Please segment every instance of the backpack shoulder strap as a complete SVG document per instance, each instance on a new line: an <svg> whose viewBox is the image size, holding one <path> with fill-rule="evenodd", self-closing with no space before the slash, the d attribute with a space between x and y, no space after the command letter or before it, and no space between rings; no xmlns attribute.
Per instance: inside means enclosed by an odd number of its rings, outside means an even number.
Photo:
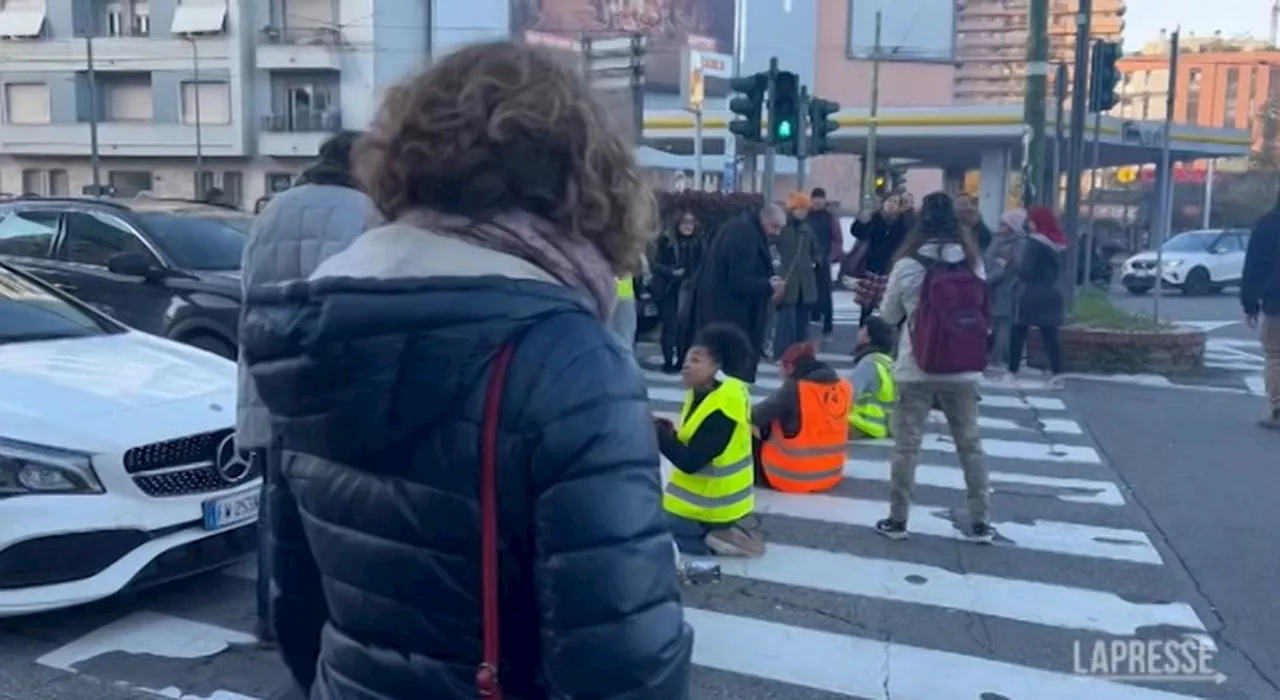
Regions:
<svg viewBox="0 0 1280 700"><path fill-rule="evenodd" d="M910 257L923 267L927 271L933 268L937 260L923 255L917 252L911 255Z"/></svg>

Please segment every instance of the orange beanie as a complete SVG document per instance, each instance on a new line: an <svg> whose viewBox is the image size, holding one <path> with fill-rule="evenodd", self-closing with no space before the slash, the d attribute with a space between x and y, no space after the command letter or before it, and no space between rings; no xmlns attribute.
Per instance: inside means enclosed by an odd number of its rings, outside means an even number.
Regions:
<svg viewBox="0 0 1280 700"><path fill-rule="evenodd" d="M797 191L790 194L786 201L786 210L792 211L799 209L809 209L811 205L811 201L810 197L802 192Z"/></svg>

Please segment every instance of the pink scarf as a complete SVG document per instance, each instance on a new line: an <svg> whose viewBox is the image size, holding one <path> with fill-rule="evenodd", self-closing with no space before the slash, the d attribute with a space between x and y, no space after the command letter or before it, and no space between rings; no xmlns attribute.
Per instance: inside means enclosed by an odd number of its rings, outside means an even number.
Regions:
<svg viewBox="0 0 1280 700"><path fill-rule="evenodd" d="M546 220L523 211L502 214L487 222L474 221L464 217L447 215L424 208L407 212L399 221L470 242L485 248L521 259L537 267L563 285L580 292L588 297L598 318L608 320L615 304L617 291L616 277L609 263L594 245L573 235L558 231Z"/></svg>

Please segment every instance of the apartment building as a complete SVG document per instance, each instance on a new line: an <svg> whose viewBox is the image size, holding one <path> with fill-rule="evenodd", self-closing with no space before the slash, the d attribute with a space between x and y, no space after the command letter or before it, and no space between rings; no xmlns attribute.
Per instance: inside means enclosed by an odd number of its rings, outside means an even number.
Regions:
<svg viewBox="0 0 1280 700"><path fill-rule="evenodd" d="M1021 103L1025 93L1029 0L967 0L960 7L957 20L956 49L957 67L954 80L954 95L957 103L972 105ZM1051 63L1066 63L1070 69L1075 53L1077 0L1050 0L1049 34ZM1125 0L1094 0L1089 30L1093 38L1119 42L1124 31Z"/></svg>
<svg viewBox="0 0 1280 700"><path fill-rule="evenodd" d="M366 126L383 87L424 63L433 51L447 51L455 44L509 33L507 0L470 0L466 3L381 0L0 0L0 193L79 194L92 184L91 152L96 123L100 181L125 195L147 190L158 196L192 196L217 186L230 199L247 206L263 194L283 188L316 154L319 144L338 128ZM90 90L90 51L97 90Z"/></svg>
<svg viewBox="0 0 1280 700"><path fill-rule="evenodd" d="M1268 125L1263 118L1264 109L1276 114L1280 107L1280 51L1266 44L1246 43L1240 46L1225 46L1218 42L1196 42L1182 48L1179 54L1178 81L1173 118L1175 122L1201 126L1250 129L1258 146L1265 138L1280 139L1274 117ZM1169 89L1169 59L1167 38L1147 45L1152 52L1124 57L1119 63L1124 79L1119 91L1120 100L1112 115L1128 118L1162 120L1166 118Z"/></svg>

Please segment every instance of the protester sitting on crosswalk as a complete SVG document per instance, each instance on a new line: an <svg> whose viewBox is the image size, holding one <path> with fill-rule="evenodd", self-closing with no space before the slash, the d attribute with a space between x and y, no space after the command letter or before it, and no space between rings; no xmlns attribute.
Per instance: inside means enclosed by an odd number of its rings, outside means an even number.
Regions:
<svg viewBox="0 0 1280 700"><path fill-rule="evenodd" d="M849 438L855 440L862 438L885 439L891 435L890 425L893 407L897 399L897 391L893 376L893 365L894 329L879 316L870 316L859 332L855 355L856 363L851 376L854 398L848 414Z"/></svg>
<svg viewBox="0 0 1280 700"><path fill-rule="evenodd" d="M751 420L759 436L756 483L789 493L805 493L827 491L837 486L842 478L848 439L845 421L852 403L853 391L849 382L841 378L834 368L817 358L814 343L793 344L780 358L780 367L784 381L773 393L752 409Z"/></svg>
<svg viewBox="0 0 1280 700"><path fill-rule="evenodd" d="M752 441L749 386L740 378L756 357L748 338L736 327L725 324L712 324L700 330L684 361L681 375L688 390L676 426L666 419L654 419L661 453L674 467L664 493L663 503L675 541L682 552L694 555L763 556L765 543L742 526L742 522L754 509Z"/></svg>

